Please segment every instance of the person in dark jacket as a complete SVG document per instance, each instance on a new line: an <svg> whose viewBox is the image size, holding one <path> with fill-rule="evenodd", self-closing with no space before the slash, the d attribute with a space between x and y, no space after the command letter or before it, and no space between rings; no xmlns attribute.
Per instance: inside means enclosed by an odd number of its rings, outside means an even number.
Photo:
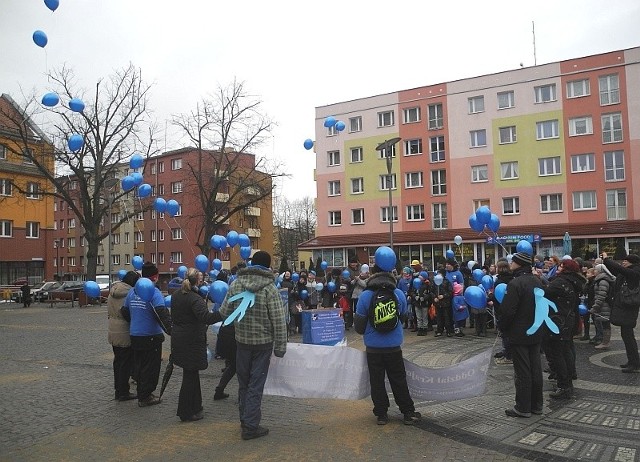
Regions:
<svg viewBox="0 0 640 462"><path fill-rule="evenodd" d="M198 292L198 270L190 267L179 291L173 292L171 301L173 326L172 330L171 353L174 364L183 369L183 376L178 403L177 415L183 421L195 421L203 418L202 398L199 374L199 370L204 370L208 367L207 354L207 326L222 320L220 312L209 312L206 302Z"/></svg>
<svg viewBox="0 0 640 462"><path fill-rule="evenodd" d="M494 284L494 290L492 290L488 298L488 305L492 307L494 311L494 316L496 320L499 320L501 316L501 302L496 299L495 292L495 288L500 284L508 284L513 278L509 263L505 260L499 260L496 264L497 275ZM501 334L502 351L496 354L496 364L501 365L513 364L511 350L507 336L502 333ZM498 327L499 325L499 321L497 321Z"/></svg>
<svg viewBox="0 0 640 462"><path fill-rule="evenodd" d="M499 329L508 337L511 347L514 371L514 379L516 392L515 399L515 404L513 408L505 410L505 414L510 417L530 417L532 413L537 415L542 414L543 404L543 388L542 367L540 357L540 347L544 331L540 328L530 335L526 331L534 324L535 314L535 306L534 289L542 287L542 282L538 277L532 274L532 257L522 251L513 255L510 267L514 278L508 283L506 292L500 307Z"/></svg>
<svg viewBox="0 0 640 462"><path fill-rule="evenodd" d="M639 311L639 307L623 308L621 301L621 288L625 283L631 289L637 288L640 283L640 256L633 254L628 254L620 264L610 259L605 252L602 253L603 263L616 278L614 289L615 295L610 320L613 325L620 326L621 335L625 347L627 358L627 363L621 366L622 372L629 373L635 373L640 372L640 358L638 350L637 342L634 335L634 329L636 325Z"/></svg>
<svg viewBox="0 0 640 462"><path fill-rule="evenodd" d="M579 296L583 291L587 281L581 272L581 268L576 261L569 259L561 260L555 276L544 289L545 297L555 303L558 312L551 313L550 317L559 328L559 333L549 335L546 341L545 353L552 358L553 370L557 379L557 388L548 395L555 399L570 399L573 393L573 379L575 368L575 360L573 338L577 330L578 323L580 318L578 308L580 300Z"/></svg>
<svg viewBox="0 0 640 462"><path fill-rule="evenodd" d="M31 288L28 283L29 282L25 282L21 287L21 293L22 297L23 307L29 307L32 301L31 292Z"/></svg>
<svg viewBox="0 0 640 462"><path fill-rule="evenodd" d="M214 400L220 400L228 398L229 394L224 392L227 385L236 373L236 357L237 343L235 339L235 328L233 323L226 326L221 326L218 333L218 352L225 360L225 368L223 369L223 373L215 390Z"/></svg>
<svg viewBox="0 0 640 462"><path fill-rule="evenodd" d="M597 264L593 269L594 276L593 283L593 299L589 309L594 316L595 324L600 326L603 335L601 343L595 346L595 349L608 349L610 345L611 335L611 325L610 321L611 313L611 306L609 294L614 292L615 278L604 264Z"/></svg>
<svg viewBox="0 0 640 462"><path fill-rule="evenodd" d="M435 337L441 337L446 330L447 337L452 337L454 332L451 303L453 294L451 284L445 276L446 273L444 269L439 269L434 276L433 284L430 285L433 296L433 302L436 308L436 316L437 324Z"/></svg>

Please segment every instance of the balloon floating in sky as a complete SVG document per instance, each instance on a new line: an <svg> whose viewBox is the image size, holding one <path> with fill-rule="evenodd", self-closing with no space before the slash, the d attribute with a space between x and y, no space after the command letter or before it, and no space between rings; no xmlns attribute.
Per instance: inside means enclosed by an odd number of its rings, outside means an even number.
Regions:
<svg viewBox="0 0 640 462"><path fill-rule="evenodd" d="M239 234L238 239L238 244L242 247L247 247L251 245L250 239L247 234L246 234L242 233L244 234Z"/></svg>
<svg viewBox="0 0 640 462"><path fill-rule="evenodd" d="M84 144L84 140L82 136L78 134L74 134L69 138L68 142L68 146L71 151L74 152L81 150Z"/></svg>
<svg viewBox="0 0 640 462"><path fill-rule="evenodd" d="M143 165L144 160L142 156L140 154L134 153L130 159L130 168L134 169L141 168Z"/></svg>
<svg viewBox="0 0 640 462"><path fill-rule="evenodd" d="M48 41L47 35L43 31L39 30L36 30L33 34L32 38L35 44L40 47L43 48L47 45Z"/></svg>
<svg viewBox="0 0 640 462"><path fill-rule="evenodd" d="M59 102L59 98L57 94L52 92L45 94L42 98L42 103L44 106L51 107L56 106Z"/></svg>
<svg viewBox="0 0 640 462"><path fill-rule="evenodd" d="M343 131L346 127L345 123L342 121L338 121L335 123L335 127L337 131Z"/></svg>
<svg viewBox="0 0 640 462"><path fill-rule="evenodd" d="M149 196L152 192L152 188L149 184L145 183L139 186L138 191L138 195L140 198L144 198Z"/></svg>
<svg viewBox="0 0 640 462"><path fill-rule="evenodd" d="M136 186L140 186L141 185L143 181L143 177L141 173L137 172L134 172L130 175L132 179L133 177L134 183Z"/></svg>
<svg viewBox="0 0 640 462"><path fill-rule="evenodd" d="M310 139L306 139L303 144L305 149L308 150L312 149L314 144L312 140Z"/></svg>
<svg viewBox="0 0 640 462"><path fill-rule="evenodd" d="M178 201L172 199L166 202L166 211L169 215L170 217L174 217L178 212L180 207Z"/></svg>
<svg viewBox="0 0 640 462"><path fill-rule="evenodd" d="M332 116L328 116L325 120L324 123L324 127L329 128L333 127L336 123L336 119Z"/></svg>
<svg viewBox="0 0 640 462"><path fill-rule="evenodd" d="M233 247L238 244L239 235L236 231L232 230L227 233L226 241L227 239L227 244L231 247Z"/></svg>
<svg viewBox="0 0 640 462"><path fill-rule="evenodd" d="M44 0L45 5L54 13L59 6L59 0Z"/></svg>
<svg viewBox="0 0 640 462"><path fill-rule="evenodd" d="M74 98L70 100L68 105L71 110L75 112L81 112L85 109L85 105L83 101L78 98Z"/></svg>
<svg viewBox="0 0 640 462"><path fill-rule="evenodd" d="M484 225L489 223L491 216L491 212L488 206L485 205L478 208L475 213L478 222Z"/></svg>
<svg viewBox="0 0 640 462"><path fill-rule="evenodd" d="M143 258L137 255L132 258L132 266L133 266L135 270L141 270L144 262L143 263Z"/></svg>
<svg viewBox="0 0 640 462"><path fill-rule="evenodd" d="M154 200L154 205L153 203L154 209L158 212L163 213L166 211L167 203L165 199L159 197Z"/></svg>
<svg viewBox="0 0 640 462"><path fill-rule="evenodd" d="M251 256L251 247L247 246L243 246L241 247L240 248L240 257L246 260Z"/></svg>
<svg viewBox="0 0 640 462"><path fill-rule="evenodd" d="M129 175L124 177L121 181L121 185L123 190L125 191L129 191L135 187L134 179L130 176Z"/></svg>
<svg viewBox="0 0 640 462"><path fill-rule="evenodd" d="M454 243L459 246L460 245L462 244L463 240L461 236L457 235L454 238Z"/></svg>
<svg viewBox="0 0 640 462"><path fill-rule="evenodd" d="M207 272L209 268L209 263L208 259L205 255L201 254L200 254L196 256L195 261L195 266L199 271L203 272Z"/></svg>

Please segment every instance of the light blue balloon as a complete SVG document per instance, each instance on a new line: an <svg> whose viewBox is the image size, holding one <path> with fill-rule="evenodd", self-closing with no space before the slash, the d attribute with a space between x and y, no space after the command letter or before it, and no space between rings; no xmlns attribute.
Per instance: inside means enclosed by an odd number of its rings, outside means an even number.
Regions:
<svg viewBox="0 0 640 462"><path fill-rule="evenodd" d="M326 261L322 261L320 266L322 270L326 270L328 266L328 263Z"/></svg>
<svg viewBox="0 0 640 462"><path fill-rule="evenodd" d="M337 122L335 118L332 116L327 116L324 122L324 127L328 128L333 127L336 123Z"/></svg>
<svg viewBox="0 0 640 462"><path fill-rule="evenodd" d="M75 112L81 112L85 109L85 105L83 101L78 98L74 98L69 101L68 105L71 110Z"/></svg>
<svg viewBox="0 0 640 462"><path fill-rule="evenodd" d="M214 269L219 271L220 270L222 269L222 262L220 259L216 258L215 258L212 265Z"/></svg>
<svg viewBox="0 0 640 462"><path fill-rule="evenodd" d="M320 292L321 291L322 291L324 287L323 283L317 283L315 287L316 291Z"/></svg>
<svg viewBox="0 0 640 462"><path fill-rule="evenodd" d="M494 289L494 295L496 299L499 303L503 303L502 302L506 293L507 288L507 284L503 283L499 283L501 284L496 285Z"/></svg>
<svg viewBox="0 0 640 462"><path fill-rule="evenodd" d="M484 289L486 290L490 290L493 286L494 281L492 276L490 275L484 275L481 280L481 284Z"/></svg>
<svg viewBox="0 0 640 462"><path fill-rule="evenodd" d="M172 296L170 295L168 295L164 297L164 299L165 307L170 308L171 308L171 304Z"/></svg>
<svg viewBox="0 0 640 462"><path fill-rule="evenodd" d="M305 149L308 150L312 149L314 144L312 140L310 139L306 139L303 144Z"/></svg>
<svg viewBox="0 0 640 462"><path fill-rule="evenodd" d="M481 269L476 269L472 271L472 276L474 280L478 283L481 283L484 273Z"/></svg>
<svg viewBox="0 0 640 462"><path fill-rule="evenodd" d="M349 270L344 269L341 275L343 279L350 279L350 274Z"/></svg>
<svg viewBox="0 0 640 462"><path fill-rule="evenodd" d="M141 270L144 262L142 257L135 255L132 259L132 266L133 266L135 270Z"/></svg>
<svg viewBox="0 0 640 462"><path fill-rule="evenodd" d="M340 120L335 123L335 127L337 131L343 131L346 127L345 123L342 121Z"/></svg>
<svg viewBox="0 0 640 462"><path fill-rule="evenodd" d="M51 107L56 106L59 102L59 98L57 94L52 92L48 93L46 93L42 98L42 103L44 106Z"/></svg>
<svg viewBox="0 0 640 462"><path fill-rule="evenodd" d="M588 314L589 310L588 310L587 306L581 303L578 307L580 316L584 316Z"/></svg>
<svg viewBox="0 0 640 462"><path fill-rule="evenodd" d="M134 289L136 294L143 300L147 302L151 301L155 292L155 287L154 283L150 279L145 277L140 277L136 283Z"/></svg>
<svg viewBox="0 0 640 462"><path fill-rule="evenodd" d="M302 290L300 293L300 297L304 300L306 300L308 297L308 291L306 290Z"/></svg>
<svg viewBox="0 0 640 462"><path fill-rule="evenodd" d="M453 259L455 256L454 251L449 249L449 250L446 251L445 255L447 259Z"/></svg>
<svg viewBox="0 0 640 462"><path fill-rule="evenodd" d="M418 277L417 277L413 279L412 283L413 287L415 290L419 290L421 288L422 284L422 279L421 279Z"/></svg>
<svg viewBox="0 0 640 462"><path fill-rule="evenodd" d="M434 283L438 286L439 286L443 283L444 277L440 274L439 273L434 276Z"/></svg>
<svg viewBox="0 0 640 462"><path fill-rule="evenodd" d="M86 281L84 284L84 291L88 297L92 298L96 298L100 297L100 288L98 284L94 281Z"/></svg>

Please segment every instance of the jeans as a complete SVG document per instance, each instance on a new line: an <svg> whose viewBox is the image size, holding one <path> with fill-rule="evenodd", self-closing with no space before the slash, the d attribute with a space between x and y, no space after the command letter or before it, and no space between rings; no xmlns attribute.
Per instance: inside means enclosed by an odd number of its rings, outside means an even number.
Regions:
<svg viewBox="0 0 640 462"><path fill-rule="evenodd" d="M637 342L634 335L634 328L631 326L621 326L620 329L622 338L625 348L629 365L639 369L640 366L640 359Z"/></svg>
<svg viewBox="0 0 640 462"><path fill-rule="evenodd" d="M424 307L420 306L421 307L416 307L416 313L417 327L420 329L427 329L429 324L428 311L428 307Z"/></svg>
<svg viewBox="0 0 640 462"><path fill-rule="evenodd" d="M264 387L267 377L270 362L271 350L256 350L244 349L238 345L236 356L236 369L239 386L239 411L240 421L244 431L255 431L259 426L261 419L261 405Z"/></svg>
<svg viewBox="0 0 640 462"><path fill-rule="evenodd" d="M378 353L371 353L367 352L367 360L371 390L371 398L374 405L373 412L375 416L382 416L386 415L390 404L385 384L385 373L389 381L395 401L399 408L400 412L404 414L415 411L414 403L409 393L406 376L406 372L402 355L402 351L398 349L397 351Z"/></svg>
<svg viewBox="0 0 640 462"><path fill-rule="evenodd" d="M512 344L511 348L514 371L514 380L516 392L515 399L515 409L521 413L530 413L532 410L537 411L541 411L543 407L543 384L542 369L540 357L540 344L535 344L528 345Z"/></svg>

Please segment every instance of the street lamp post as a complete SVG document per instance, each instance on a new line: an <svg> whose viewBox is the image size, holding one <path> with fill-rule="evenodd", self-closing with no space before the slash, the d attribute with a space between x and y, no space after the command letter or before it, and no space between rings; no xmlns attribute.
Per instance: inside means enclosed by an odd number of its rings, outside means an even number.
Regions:
<svg viewBox="0 0 640 462"><path fill-rule="evenodd" d="M393 217L392 184L392 177L391 173L392 169L392 147L399 142L402 138L396 137L389 140L385 140L384 142L379 144L376 148L377 151L384 151L386 160L388 187L389 194L388 201L389 237L390 247L393 251Z"/></svg>

